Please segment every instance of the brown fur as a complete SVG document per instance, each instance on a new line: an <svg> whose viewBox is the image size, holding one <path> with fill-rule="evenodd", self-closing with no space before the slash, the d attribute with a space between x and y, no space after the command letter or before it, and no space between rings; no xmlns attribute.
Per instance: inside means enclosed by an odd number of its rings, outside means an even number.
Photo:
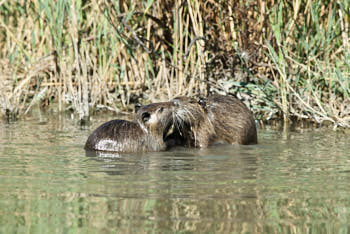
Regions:
<svg viewBox="0 0 350 234"><path fill-rule="evenodd" d="M177 139L177 144L181 144L186 146L190 146L204 148L216 142L226 142L232 144L236 143L241 144L257 144L257 134L255 122L251 111L239 100L231 96L213 95L207 98L198 100L187 97L179 97L174 99L173 101L176 106L175 111L175 117L174 124L178 130L172 134L173 138Z"/></svg>
<svg viewBox="0 0 350 234"><path fill-rule="evenodd" d="M85 145L85 150L94 150L118 152L136 152L159 151L166 150L167 146L164 140L166 134L173 123L172 116L174 108L174 104L171 102L166 102L162 103L155 103L141 107L137 112L134 121L120 120L112 120L101 125L89 136Z"/></svg>
<svg viewBox="0 0 350 234"><path fill-rule="evenodd" d="M205 111L205 110L197 100L198 99L187 97L178 97L172 100L176 107L174 113L174 132L168 137L174 139L175 139L176 145L182 145L190 147L197 147L204 148L208 146L210 142L212 136L215 136L215 132L214 127L210 121Z"/></svg>
<svg viewBox="0 0 350 234"><path fill-rule="evenodd" d="M216 139L220 141L224 141L230 143L236 143L245 145L250 144L257 144L257 133L255 121L252 112L247 108L245 104L238 99L234 97L230 96L216 95L212 95L204 100L205 104L206 111L209 119L214 126L216 134Z"/></svg>

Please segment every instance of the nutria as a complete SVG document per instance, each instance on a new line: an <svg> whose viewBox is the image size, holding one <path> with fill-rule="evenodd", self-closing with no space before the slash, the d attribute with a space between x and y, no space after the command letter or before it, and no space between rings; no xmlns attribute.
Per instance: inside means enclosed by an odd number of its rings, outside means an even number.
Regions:
<svg viewBox="0 0 350 234"><path fill-rule="evenodd" d="M168 142L172 142L172 145L177 145L191 147L198 147L202 148L207 147L212 140L211 138L215 136L215 132L213 124L210 121L205 110L201 104L198 100L194 98L181 96L174 99L171 101L175 104L174 119L174 124L173 133L168 136L166 140Z"/></svg>
<svg viewBox="0 0 350 234"><path fill-rule="evenodd" d="M159 151L166 150L167 146L164 140L168 131L172 125L173 121L172 114L173 116L174 104L171 102L165 102L161 103L155 103L140 107L136 114L135 120L131 121L123 120L112 120L101 125L89 136L85 145L85 150L113 151L114 152L136 152Z"/></svg>
<svg viewBox="0 0 350 234"><path fill-rule="evenodd" d="M208 117L214 126L215 131L218 138L232 144L232 143L236 143L245 145L252 144L257 144L257 133L255 121L252 113L243 102L236 98L232 96L225 96L216 94L204 99L204 103Z"/></svg>
<svg viewBox="0 0 350 234"><path fill-rule="evenodd" d="M186 146L190 146L203 148L217 142L224 142L232 144L236 143L245 145L257 143L257 134L255 122L251 111L237 98L230 96L225 96L216 94L203 99L202 97L198 99L186 97L179 97L172 100L176 106L174 113L174 125L176 130L170 137L176 139L177 144L182 144Z"/></svg>

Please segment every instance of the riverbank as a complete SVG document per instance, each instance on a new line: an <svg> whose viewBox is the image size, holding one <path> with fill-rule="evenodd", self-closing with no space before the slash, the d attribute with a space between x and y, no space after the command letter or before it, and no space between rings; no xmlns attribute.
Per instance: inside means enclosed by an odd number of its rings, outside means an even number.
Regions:
<svg viewBox="0 0 350 234"><path fill-rule="evenodd" d="M329 124L335 127L350 128L350 53L349 10L350 1L331 1L326 4L321 1L272 1L240 2L234 1L204 2L199 0L184 2L140 2L126 1L121 5L104 1L59 1L5 1L0 6L1 13L0 36L0 112L3 119L16 119L26 115L35 105L47 109L56 104L59 112L72 111L81 120L103 109L118 113L131 110L136 102L150 102L168 100L176 96L218 93L237 96L249 106L258 121L266 122L274 120L296 121L305 120L318 124Z"/></svg>

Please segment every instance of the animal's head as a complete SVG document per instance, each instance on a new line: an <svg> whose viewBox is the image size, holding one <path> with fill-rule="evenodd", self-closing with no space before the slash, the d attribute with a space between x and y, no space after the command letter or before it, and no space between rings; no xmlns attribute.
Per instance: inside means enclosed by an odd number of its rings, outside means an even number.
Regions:
<svg viewBox="0 0 350 234"><path fill-rule="evenodd" d="M136 117L137 121L143 129L145 131L149 134L161 134L166 135L173 123L173 114L175 106L174 102L161 102L157 103L154 103L147 105L139 107L136 113Z"/></svg>
<svg viewBox="0 0 350 234"><path fill-rule="evenodd" d="M203 120L204 117L205 119L205 103L204 99L200 98L197 98L181 96L176 98L175 98L171 101L173 102L175 106L174 117L174 123L177 127L181 128L182 126L187 124L193 126L194 126L196 122Z"/></svg>

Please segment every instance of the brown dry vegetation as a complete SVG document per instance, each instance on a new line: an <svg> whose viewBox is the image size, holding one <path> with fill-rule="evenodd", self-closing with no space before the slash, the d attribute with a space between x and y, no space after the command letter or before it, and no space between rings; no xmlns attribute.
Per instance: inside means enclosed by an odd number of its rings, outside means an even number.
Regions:
<svg viewBox="0 0 350 234"><path fill-rule="evenodd" d="M264 121L272 119L307 119L317 123L329 122L334 126L350 127L350 55L349 24L350 0L336 1L307 0L279 1L270 0L246 1L207 0L159 1L58 0L54 1L43 0L33 1L18 0L14 1L0 1L0 108L1 116L7 119L14 119L27 113L35 105L46 107L56 106L59 111L73 110L82 120L101 108L118 112L129 109L130 105L137 102L166 100L179 95L206 95L213 92L235 95L244 100L253 111L257 119Z"/></svg>

